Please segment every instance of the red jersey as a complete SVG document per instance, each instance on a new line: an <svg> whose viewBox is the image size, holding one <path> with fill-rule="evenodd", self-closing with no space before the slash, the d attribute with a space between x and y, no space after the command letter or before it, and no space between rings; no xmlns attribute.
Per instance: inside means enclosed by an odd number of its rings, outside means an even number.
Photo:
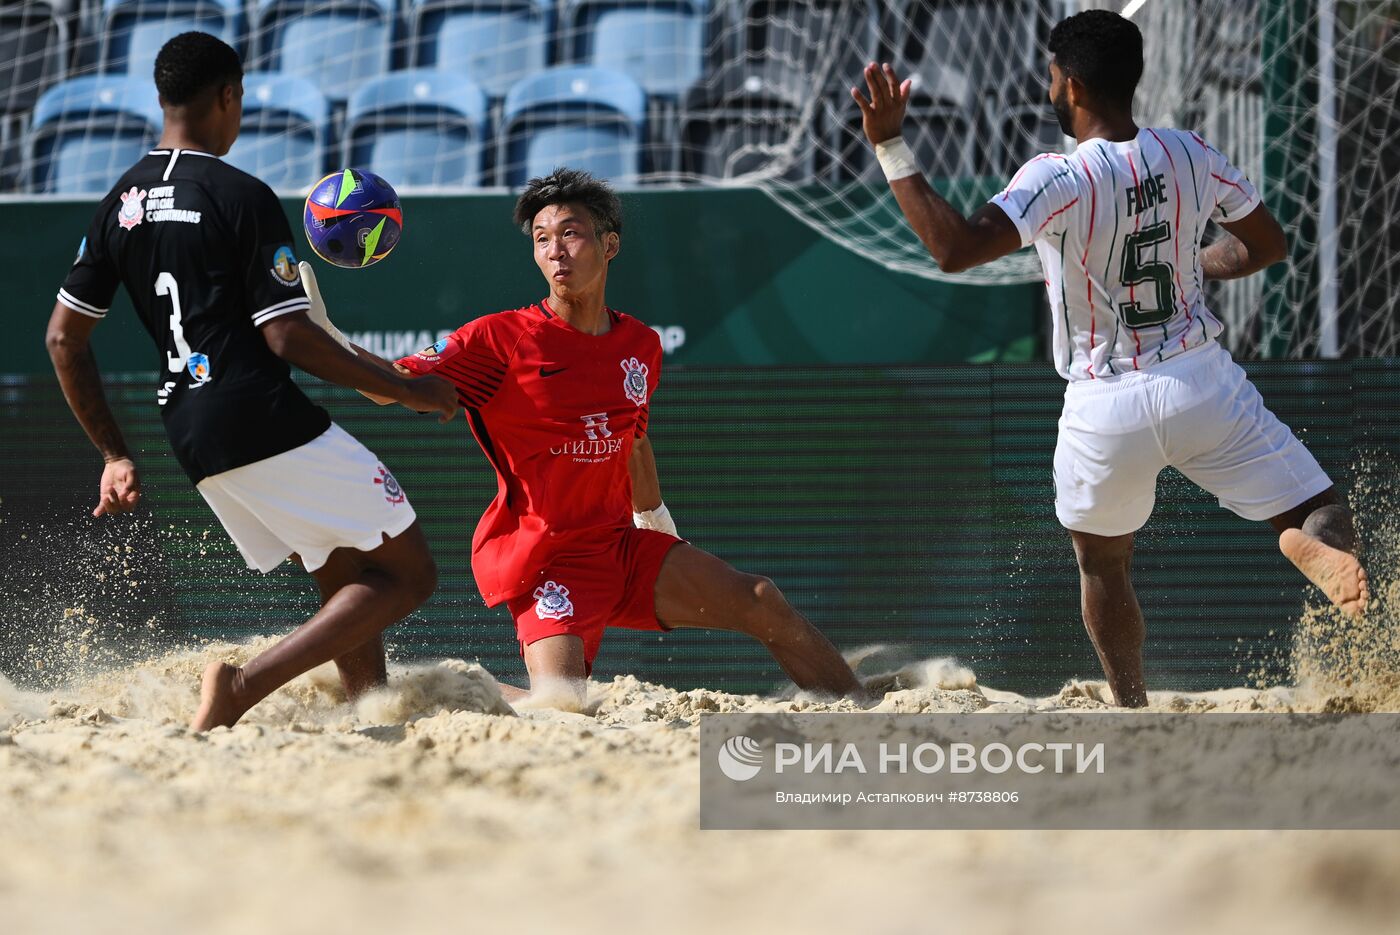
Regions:
<svg viewBox="0 0 1400 935"><path fill-rule="evenodd" d="M660 377L662 351L658 335L635 318L610 310L611 330L596 336L579 331L556 316L545 301L528 308L490 314L469 322L436 344L398 362L416 374L435 373L454 382L478 443L498 474L498 494L478 523L473 540L471 568L487 606L495 606L533 586L536 572L560 552L584 546L602 534L632 525L632 490L628 464L633 441L646 433L649 398Z"/></svg>

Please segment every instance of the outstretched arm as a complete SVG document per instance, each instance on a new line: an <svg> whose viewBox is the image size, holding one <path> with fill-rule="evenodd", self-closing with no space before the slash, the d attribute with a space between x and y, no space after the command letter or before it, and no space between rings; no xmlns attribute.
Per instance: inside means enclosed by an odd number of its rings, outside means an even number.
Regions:
<svg viewBox="0 0 1400 935"><path fill-rule="evenodd" d="M140 480L121 431L107 402L90 344L90 336L98 320L75 312L61 303L56 303L47 329L46 345L67 403L89 438L102 455L105 465L100 484L99 503L93 511L94 516L133 510L140 499Z"/></svg>
<svg viewBox="0 0 1400 935"><path fill-rule="evenodd" d="M1251 212L1236 222L1221 222L1226 235L1203 249L1200 254L1201 269L1205 278L1220 280L1242 278L1287 258L1287 245L1285 233L1268 208L1261 203Z"/></svg>
<svg viewBox="0 0 1400 935"><path fill-rule="evenodd" d="M864 131L885 170L892 192L910 225L943 271L953 273L988 263L1021 248L1020 235L1004 211L992 204L983 205L968 219L935 191L915 166L912 153L900 136L912 82L899 82L891 66L871 63L863 71L870 96L868 102L857 87L850 91L861 111Z"/></svg>
<svg viewBox="0 0 1400 935"><path fill-rule="evenodd" d="M635 526L667 533L671 535L678 535L674 520L662 499L654 454L648 438L642 435L634 441L629 460L629 473L632 484L633 518Z"/></svg>
<svg viewBox="0 0 1400 935"><path fill-rule="evenodd" d="M384 397L421 411L437 411L442 422L450 421L458 407L455 387L448 381L436 376L404 376L388 371L344 348L303 312L295 312L272 319L260 327L271 351L284 360L321 379L356 390L367 395Z"/></svg>

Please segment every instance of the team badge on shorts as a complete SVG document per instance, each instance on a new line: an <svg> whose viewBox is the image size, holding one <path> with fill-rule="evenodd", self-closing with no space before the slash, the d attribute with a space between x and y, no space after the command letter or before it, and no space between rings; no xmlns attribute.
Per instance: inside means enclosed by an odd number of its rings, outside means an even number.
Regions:
<svg viewBox="0 0 1400 935"><path fill-rule="evenodd" d="M372 480L377 485L382 485L386 501L392 505L397 505L406 501L405 495L401 487L395 478L383 465L379 465L377 469L380 476Z"/></svg>
<svg viewBox="0 0 1400 935"><path fill-rule="evenodd" d="M568 597L569 589L551 580L533 592L536 602L534 610L536 615L539 619L559 619L572 616L574 612L574 607Z"/></svg>
<svg viewBox="0 0 1400 935"><path fill-rule="evenodd" d="M649 373L649 368L635 357L621 360L621 367L624 372L624 391L628 399L638 406L645 404L647 399L647 377Z"/></svg>
<svg viewBox="0 0 1400 935"><path fill-rule="evenodd" d="M134 186L127 192L120 195L122 205L118 215L118 223L124 229L129 230L142 223L144 217L143 200L148 192Z"/></svg>

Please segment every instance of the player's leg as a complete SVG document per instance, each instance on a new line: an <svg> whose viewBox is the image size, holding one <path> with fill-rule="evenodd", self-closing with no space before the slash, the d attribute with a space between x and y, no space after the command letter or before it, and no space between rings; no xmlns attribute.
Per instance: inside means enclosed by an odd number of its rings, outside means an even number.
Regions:
<svg viewBox="0 0 1400 935"><path fill-rule="evenodd" d="M1103 536L1071 531L1080 572L1082 616L1083 620L1117 703L1126 707L1141 707L1147 704L1142 655L1142 647L1145 636L1145 622L1131 582L1131 568L1134 534Z"/></svg>
<svg viewBox="0 0 1400 935"><path fill-rule="evenodd" d="M1146 625L1131 582L1131 563L1134 535L1148 520L1155 504L1156 479L1166 462L1156 435L1156 416L1148 380L1139 379L1113 389L1074 384L1067 390L1054 459L1055 507L1058 520L1071 534L1079 569L1083 621L1118 705L1140 707L1147 703L1142 652Z"/></svg>
<svg viewBox="0 0 1400 935"><path fill-rule="evenodd" d="M426 600L436 587L436 568L420 527L416 521L403 532L362 555L360 573L335 591L319 612L284 639L240 668L217 662L205 669L200 705L192 726L197 731L234 724L254 704L297 676L324 663L356 652Z"/></svg>
<svg viewBox="0 0 1400 935"><path fill-rule="evenodd" d="M586 681L589 671L585 639L575 634L557 634L536 640L522 647L522 653L527 669L530 688L526 690L511 686L502 686L503 697L511 704L526 707L545 707L575 711L581 708L586 698Z"/></svg>
<svg viewBox="0 0 1400 935"><path fill-rule="evenodd" d="M1333 487L1289 510L1270 518L1270 523L1280 535L1279 543L1281 551L1304 575L1324 592L1330 601L1346 614L1360 615L1369 601L1369 587L1366 573L1357 556L1359 545L1351 511L1341 504Z"/></svg>
<svg viewBox="0 0 1400 935"><path fill-rule="evenodd" d="M789 604L775 584L765 577L743 573L714 556L683 542L670 547L662 563L654 585L656 618L667 627L700 627L743 632L762 642L792 681L801 689L864 698L865 691L844 659L827 638Z"/></svg>
<svg viewBox="0 0 1400 935"><path fill-rule="evenodd" d="M602 640L602 636L626 583L613 555L585 550L585 554L559 555L537 573L538 586L506 601L515 624L517 637L528 674L528 689L502 684L502 697L513 706L554 708L573 711L581 710L586 694L586 681Z"/></svg>
<svg viewBox="0 0 1400 935"><path fill-rule="evenodd" d="M353 701L364 693L387 685L387 664L381 635L376 635L360 646L334 659L348 699ZM342 588L354 582L363 571L362 553L355 549L341 548L333 551L321 567L309 573L317 583L323 607ZM293 557L301 564L299 556Z"/></svg>
<svg viewBox="0 0 1400 935"><path fill-rule="evenodd" d="M1365 573L1356 555L1357 539L1350 511L1341 505L1325 472L1300 440L1266 406L1261 396L1239 366L1221 349L1201 374L1213 394L1206 403L1174 415L1172 429L1179 439L1200 439L1202 449L1174 462L1186 477L1217 496L1221 505L1248 520L1269 521L1280 534L1279 549L1345 613L1360 615L1369 596Z"/></svg>

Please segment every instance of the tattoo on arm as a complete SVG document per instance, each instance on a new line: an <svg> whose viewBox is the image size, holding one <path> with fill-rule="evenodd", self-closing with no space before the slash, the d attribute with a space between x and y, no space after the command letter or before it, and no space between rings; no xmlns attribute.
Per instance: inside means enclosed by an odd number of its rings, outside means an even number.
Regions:
<svg viewBox="0 0 1400 935"><path fill-rule="evenodd" d="M1205 278L1220 280L1233 279L1247 276L1261 266L1253 262L1249 251L1240 239L1226 232L1222 238L1203 249L1200 254L1201 269Z"/></svg>
<svg viewBox="0 0 1400 935"><path fill-rule="evenodd" d="M90 439L107 462L131 457L124 438L106 399L96 362L89 345L85 341L80 344L61 344L53 350L53 361L62 390L70 408Z"/></svg>

